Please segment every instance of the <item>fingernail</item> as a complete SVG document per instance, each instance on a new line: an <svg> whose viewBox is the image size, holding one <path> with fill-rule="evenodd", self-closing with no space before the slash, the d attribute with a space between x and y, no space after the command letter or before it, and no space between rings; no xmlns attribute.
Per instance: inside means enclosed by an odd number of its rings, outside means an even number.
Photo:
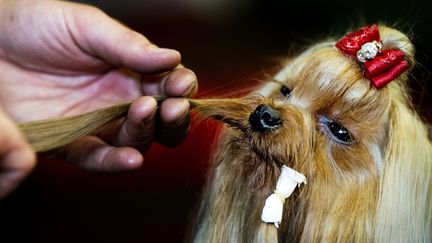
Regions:
<svg viewBox="0 0 432 243"><path fill-rule="evenodd" d="M170 122L169 125L174 127L182 124L186 121L189 120L189 116L190 114L189 109L190 111L190 105L188 100L184 99L183 102L184 102L184 106L186 109L187 110L176 119Z"/></svg>
<svg viewBox="0 0 432 243"><path fill-rule="evenodd" d="M189 116L190 114L189 110L187 111L180 116L180 117L173 121L168 124L172 127L175 127L184 123L184 122L189 120Z"/></svg>
<svg viewBox="0 0 432 243"><path fill-rule="evenodd" d="M146 118L143 121L144 125L149 125L154 122L154 120L156 112L157 109L154 109L150 115Z"/></svg>
<svg viewBox="0 0 432 243"><path fill-rule="evenodd" d="M184 91L182 96L185 97L186 97L193 92L192 91L195 89L196 77L193 75L189 75L189 77L185 78L186 79L182 81L186 84L185 87L185 91Z"/></svg>

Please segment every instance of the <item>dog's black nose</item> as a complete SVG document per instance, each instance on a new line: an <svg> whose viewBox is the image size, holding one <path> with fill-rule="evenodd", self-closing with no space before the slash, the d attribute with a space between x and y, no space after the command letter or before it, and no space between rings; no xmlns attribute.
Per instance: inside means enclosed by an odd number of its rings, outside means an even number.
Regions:
<svg viewBox="0 0 432 243"><path fill-rule="evenodd" d="M253 128L254 129L259 131L263 131L277 128L281 126L282 122L279 114L276 110L269 106L261 104L256 108L254 112L252 112L249 118L249 121Z"/></svg>

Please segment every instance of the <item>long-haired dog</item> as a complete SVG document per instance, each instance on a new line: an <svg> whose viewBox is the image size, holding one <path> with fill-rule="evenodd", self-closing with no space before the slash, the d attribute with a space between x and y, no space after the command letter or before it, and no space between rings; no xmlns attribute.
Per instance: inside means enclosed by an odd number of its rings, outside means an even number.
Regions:
<svg viewBox="0 0 432 243"><path fill-rule="evenodd" d="M214 168L204 194L196 229L195 242L405 242L432 242L432 150L427 128L412 110L406 87L410 69L414 67L414 48L409 39L399 31L383 26L372 25L349 34L338 42L326 42L313 46L295 58L290 60L276 76L254 93L243 98L229 99L190 100L192 106L205 116L221 120L227 124L214 157ZM19 126L36 151L46 151L63 146L90 133L112 120L125 115L131 104L128 102L74 117L25 123Z"/></svg>
<svg viewBox="0 0 432 243"><path fill-rule="evenodd" d="M260 89L244 98L214 100L196 104L199 111L206 116L215 118L227 124L214 157L214 168L204 194L194 242L431 242L432 188L432 149L427 127L412 110L406 87L409 71L414 65L414 48L409 39L402 33L389 27L375 25L361 29L361 33L348 35L344 43L326 42L315 45L287 63L279 73ZM282 197L283 213L280 225L262 222L263 208L267 198L275 192L283 164L306 176L307 184L301 184L289 198ZM348 48L372 28L379 30L380 40L364 45L354 58L342 45ZM379 62L392 62L375 75L367 64L373 59L389 53L384 50L396 50L403 55L401 60L392 56ZM379 53L373 53L375 46Z"/></svg>

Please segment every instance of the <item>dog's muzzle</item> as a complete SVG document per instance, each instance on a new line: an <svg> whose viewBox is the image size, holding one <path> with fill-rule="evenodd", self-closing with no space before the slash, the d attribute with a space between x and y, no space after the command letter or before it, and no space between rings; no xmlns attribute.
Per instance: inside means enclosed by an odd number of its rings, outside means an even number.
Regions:
<svg viewBox="0 0 432 243"><path fill-rule="evenodd" d="M278 112L273 108L267 105L261 104L256 108L254 112L252 112L249 118L249 121L253 129L260 132L265 131L276 129L282 126L282 121Z"/></svg>

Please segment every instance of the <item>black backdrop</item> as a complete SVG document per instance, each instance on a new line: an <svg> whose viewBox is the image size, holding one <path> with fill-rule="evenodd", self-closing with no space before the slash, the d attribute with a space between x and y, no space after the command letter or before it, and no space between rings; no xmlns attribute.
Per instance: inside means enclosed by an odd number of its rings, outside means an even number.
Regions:
<svg viewBox="0 0 432 243"><path fill-rule="evenodd" d="M382 22L395 26L410 35L417 48L417 60L421 65L415 69L412 84L417 109L426 119L431 120L431 106L430 102L432 55L432 8L428 2L392 1L326 1L314 2L310 1L246 0L233 1L189 0L147 0L137 1L102 0L82 2L94 4L132 28L144 34L158 45L177 49L182 53L183 63L195 71L199 79L201 97L230 93L245 87L272 71L279 59L289 53L321 39L342 34L347 30L367 23ZM155 145L147 156L143 168L136 172L108 175L97 174L81 171L72 166L45 156L41 157L35 171L21 187L7 199L0 202L0 242L18 242L24 240L28 242L181 242L187 230L189 214L195 203L204 179L215 130L213 122L194 123L190 137L177 149L168 149Z"/></svg>

